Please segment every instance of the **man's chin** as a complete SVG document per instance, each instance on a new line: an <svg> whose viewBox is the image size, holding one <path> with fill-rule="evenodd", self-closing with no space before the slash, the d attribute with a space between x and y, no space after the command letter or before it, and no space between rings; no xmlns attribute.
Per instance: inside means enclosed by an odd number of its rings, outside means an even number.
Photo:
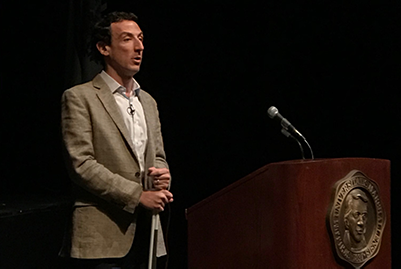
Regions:
<svg viewBox="0 0 401 269"><path fill-rule="evenodd" d="M364 237L359 235L355 236L354 235L354 239L356 243L359 243L363 241Z"/></svg>
<svg viewBox="0 0 401 269"><path fill-rule="evenodd" d="M134 75L140 71L140 67L138 66L139 67L131 68L130 70L132 74L133 75Z"/></svg>

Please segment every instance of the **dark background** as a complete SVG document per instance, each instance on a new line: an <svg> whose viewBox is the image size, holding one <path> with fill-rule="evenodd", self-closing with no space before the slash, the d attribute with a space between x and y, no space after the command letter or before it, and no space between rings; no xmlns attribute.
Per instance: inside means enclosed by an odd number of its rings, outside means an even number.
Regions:
<svg viewBox="0 0 401 269"><path fill-rule="evenodd" d="M173 176L172 190L175 200L171 207L171 223L169 232L170 268L186 268L187 252L185 209L268 163L301 158L297 144L281 135L279 125L268 118L266 111L273 104L307 137L317 158L366 157L390 159L392 166L392 227L398 227L401 223L398 213L400 209L399 187L400 165L399 113L400 65L399 1L377 3L362 1L252 1L235 3L230 1L2 1L0 5L2 34L2 68L0 79L2 95L1 130L2 175L0 180L1 226L0 250L2 263L18 265L26 253L46 255L47 264L56 260L63 224L67 214L65 208L69 193L69 183L63 163L59 130L60 122L60 97L65 89L90 78L96 71L85 59L83 43L88 34L88 23L97 11L130 10L139 16L141 27L145 34L145 56L141 71L136 77L142 87L153 95L158 102L167 157ZM393 254L400 252L400 234L393 228ZM399 256L393 255L393 268L401 265Z"/></svg>

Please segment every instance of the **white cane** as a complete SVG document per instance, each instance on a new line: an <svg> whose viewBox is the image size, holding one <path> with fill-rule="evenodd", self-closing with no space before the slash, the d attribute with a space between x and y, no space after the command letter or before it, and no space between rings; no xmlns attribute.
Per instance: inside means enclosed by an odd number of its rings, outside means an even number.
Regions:
<svg viewBox="0 0 401 269"><path fill-rule="evenodd" d="M155 212L153 212L152 217L151 228L150 241L149 258L148 265L148 269L156 269L157 262L156 261L156 247L157 243L158 227L157 216L159 215Z"/></svg>
<svg viewBox="0 0 401 269"><path fill-rule="evenodd" d="M158 228L159 230L158 223L159 225L158 218L158 213L157 211L153 211L152 218L151 226L150 241L149 254L148 265L148 269L156 269L157 265L157 256L156 249L157 251L158 233ZM171 186L168 186L168 190L169 188ZM158 179L157 182L159 181Z"/></svg>

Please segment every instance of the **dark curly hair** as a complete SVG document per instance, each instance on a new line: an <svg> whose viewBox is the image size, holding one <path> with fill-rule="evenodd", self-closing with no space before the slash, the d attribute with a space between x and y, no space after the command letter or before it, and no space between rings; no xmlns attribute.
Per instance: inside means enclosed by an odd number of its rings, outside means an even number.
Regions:
<svg viewBox="0 0 401 269"><path fill-rule="evenodd" d="M104 59L102 54L98 50L96 46L98 42L103 42L108 45L112 44L111 43L111 24L116 22L120 22L126 20L138 22L138 18L135 14L127 12L111 12L102 18L94 25L91 38L89 51L90 55L90 58L96 62L104 65Z"/></svg>

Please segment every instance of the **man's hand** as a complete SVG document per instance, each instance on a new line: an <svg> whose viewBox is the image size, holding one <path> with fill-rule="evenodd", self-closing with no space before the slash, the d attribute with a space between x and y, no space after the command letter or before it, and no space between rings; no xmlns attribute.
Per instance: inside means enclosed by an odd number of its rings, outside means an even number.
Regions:
<svg viewBox="0 0 401 269"><path fill-rule="evenodd" d="M173 197L172 193L166 190L161 190L157 191L143 191L141 196L140 199L140 203L144 206L152 210L163 211L166 204L169 203L173 202Z"/></svg>
<svg viewBox="0 0 401 269"><path fill-rule="evenodd" d="M148 169L148 174L153 180L153 184L156 189L161 190L167 190L170 183L171 176L168 168L158 168L152 167Z"/></svg>

